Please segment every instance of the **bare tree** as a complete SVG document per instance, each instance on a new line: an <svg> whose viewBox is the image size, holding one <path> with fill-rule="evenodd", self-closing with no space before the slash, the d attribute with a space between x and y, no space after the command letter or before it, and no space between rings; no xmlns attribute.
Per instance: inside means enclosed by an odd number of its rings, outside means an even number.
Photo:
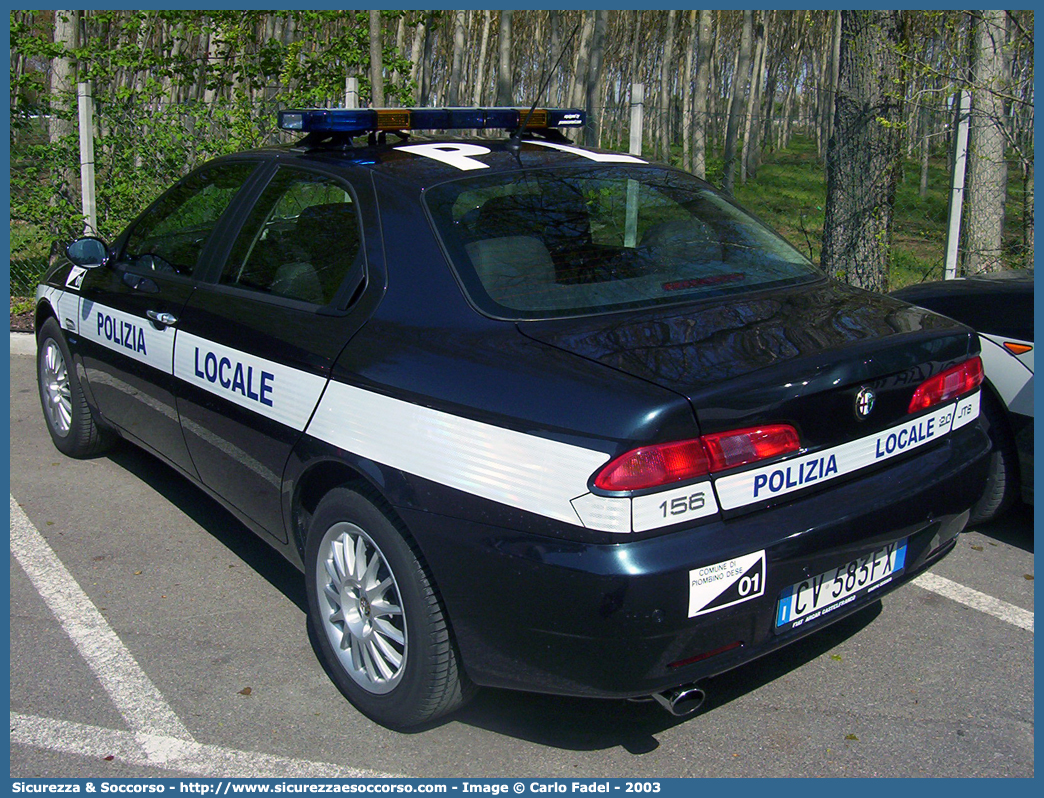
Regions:
<svg viewBox="0 0 1044 798"><path fill-rule="evenodd" d="M670 161L670 122L671 90L672 80L674 76L673 71L674 43L677 11L672 9L668 13L665 33L663 40L663 53L660 65L660 93L658 105L659 112L658 117L659 136L657 136L659 157L665 161Z"/></svg>
<svg viewBox="0 0 1044 798"><path fill-rule="evenodd" d="M688 45L685 50L683 77L682 122L682 167L687 170L692 171L692 130L693 126L692 113L692 81L694 54L697 38L697 24L698 12L694 10L689 10L689 26Z"/></svg>
<svg viewBox="0 0 1044 798"><path fill-rule="evenodd" d="M500 13L498 53L499 51L497 82L496 105L501 106L509 106L513 104L513 92L511 49L512 39L512 11L503 9Z"/></svg>
<svg viewBox="0 0 1044 798"><path fill-rule="evenodd" d="M592 39L594 31L594 12L584 10L582 18L583 22L580 41L574 52L573 80L568 102L569 106L578 107L582 105L584 96L589 62L591 37Z"/></svg>
<svg viewBox="0 0 1044 798"><path fill-rule="evenodd" d="M741 125L741 119L747 88L750 68L753 15L752 10L744 10L741 36L735 71L733 77L732 95L729 111L725 142L723 190L730 195L734 189L738 164L738 136Z"/></svg>
<svg viewBox="0 0 1044 798"><path fill-rule="evenodd" d="M835 96L837 89L840 64L841 11L834 11L831 18L829 58L824 61L824 73L822 79L822 99L817 141L819 145L820 155L825 154L833 129L836 105Z"/></svg>
<svg viewBox="0 0 1044 798"><path fill-rule="evenodd" d="M70 106L77 78L76 64L71 53L78 47L81 10L61 10L54 13L54 43L62 47L61 54L52 59L50 94L52 108L48 121L48 132L51 143L56 144L76 132L74 117L70 113ZM71 194L78 189L78 172L69 165L60 169L57 178L59 184L67 187ZM76 205L74 196L67 196L71 204Z"/></svg>
<svg viewBox="0 0 1044 798"><path fill-rule="evenodd" d="M694 92L693 155L692 172L699 177L705 177L706 169L706 135L709 112L708 103L708 90L711 71L710 65L712 42L712 19L710 10L700 10L696 74Z"/></svg>
<svg viewBox="0 0 1044 798"><path fill-rule="evenodd" d="M1001 266L1004 208L1007 190L1007 164L1005 158L1005 133L1006 117L1003 98L1008 87L1004 54L1007 19L1007 12L986 10L973 17L972 36L972 112L970 130L968 162L965 270L968 274L999 270Z"/></svg>
<svg viewBox="0 0 1044 798"><path fill-rule="evenodd" d="M420 89L422 78L421 69L423 65L422 56L426 35L426 16L421 16L415 24L411 50L411 60L410 79L411 83ZM415 97L416 101L422 104L424 101L419 97Z"/></svg>
<svg viewBox="0 0 1044 798"><path fill-rule="evenodd" d="M759 146L757 141L760 129L760 107L766 46L766 29L764 19L765 12L760 12L754 27L756 43L750 86L748 94L740 161L740 178L742 183L746 183L749 171L753 171L751 165L755 159L752 154Z"/></svg>
<svg viewBox="0 0 1044 798"><path fill-rule="evenodd" d="M859 287L879 291L886 290L891 226L899 167L899 137L901 106L899 51L901 43L901 19L898 10L841 11L840 63L834 129L827 152L827 193L821 261L831 275Z"/></svg>
<svg viewBox="0 0 1044 798"><path fill-rule="evenodd" d="M485 81L485 69L487 58L488 43L492 12L486 9L483 13L483 21L475 82L473 88L472 101L473 105L477 106L481 104L481 99Z"/></svg>
<svg viewBox="0 0 1044 798"><path fill-rule="evenodd" d="M463 60L465 41L465 10L455 10L453 14L453 31L452 64L446 88L446 104L450 106L457 106L461 87Z"/></svg>
<svg viewBox="0 0 1044 798"><path fill-rule="evenodd" d="M371 106L376 107L383 107L385 103L384 92L381 19L379 10L369 10L369 42L371 97Z"/></svg>
<svg viewBox="0 0 1044 798"><path fill-rule="evenodd" d="M603 10L594 11L594 24L586 85L586 110L587 122L585 140L588 146L597 147L600 143L601 119L601 102L600 98L601 78L606 23L608 11Z"/></svg>

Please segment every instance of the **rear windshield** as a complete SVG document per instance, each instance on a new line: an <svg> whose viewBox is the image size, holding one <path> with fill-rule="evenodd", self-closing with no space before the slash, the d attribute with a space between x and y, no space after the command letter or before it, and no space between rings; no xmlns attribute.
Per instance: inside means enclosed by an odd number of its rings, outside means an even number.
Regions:
<svg viewBox="0 0 1044 798"><path fill-rule="evenodd" d="M566 317L673 303L724 293L743 292L816 279L821 276L812 264L786 241L704 183L685 173L661 169L614 166L592 169L543 169L465 177L425 191L426 204L464 287L477 307L494 316L517 319Z"/></svg>

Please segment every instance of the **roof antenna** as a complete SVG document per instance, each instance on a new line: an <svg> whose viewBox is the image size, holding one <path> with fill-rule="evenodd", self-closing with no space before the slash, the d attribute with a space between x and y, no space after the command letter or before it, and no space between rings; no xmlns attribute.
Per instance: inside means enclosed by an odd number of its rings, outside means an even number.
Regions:
<svg viewBox="0 0 1044 798"><path fill-rule="evenodd" d="M562 49L556 62L545 78L536 95L536 99L517 129L511 133L504 147L518 158L522 135L551 80L555 72L561 63L565 53L582 24L582 18L577 24Z"/></svg>

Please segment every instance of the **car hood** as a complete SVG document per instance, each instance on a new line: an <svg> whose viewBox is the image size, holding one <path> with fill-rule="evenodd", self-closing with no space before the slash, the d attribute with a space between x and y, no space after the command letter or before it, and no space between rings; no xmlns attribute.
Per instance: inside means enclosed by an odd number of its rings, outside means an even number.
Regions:
<svg viewBox="0 0 1044 798"><path fill-rule="evenodd" d="M533 339L678 392L689 399L703 433L752 424L786 420L799 426L808 444L832 444L888 425L903 417L913 391L925 378L979 350L974 332L956 322L886 296L860 290L827 279L813 284L642 312L519 324L521 332ZM856 392L870 384L882 399L873 419L857 420L852 409Z"/></svg>

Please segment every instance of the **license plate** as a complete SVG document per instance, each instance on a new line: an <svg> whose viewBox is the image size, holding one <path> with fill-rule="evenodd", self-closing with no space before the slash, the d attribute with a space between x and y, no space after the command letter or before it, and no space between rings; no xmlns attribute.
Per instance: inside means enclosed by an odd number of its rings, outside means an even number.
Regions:
<svg viewBox="0 0 1044 798"><path fill-rule="evenodd" d="M891 582L894 576L904 569L907 540L903 539L880 548L864 556L793 585L781 592L777 607L776 626L777 632L797 627L815 620L855 601L860 597Z"/></svg>

